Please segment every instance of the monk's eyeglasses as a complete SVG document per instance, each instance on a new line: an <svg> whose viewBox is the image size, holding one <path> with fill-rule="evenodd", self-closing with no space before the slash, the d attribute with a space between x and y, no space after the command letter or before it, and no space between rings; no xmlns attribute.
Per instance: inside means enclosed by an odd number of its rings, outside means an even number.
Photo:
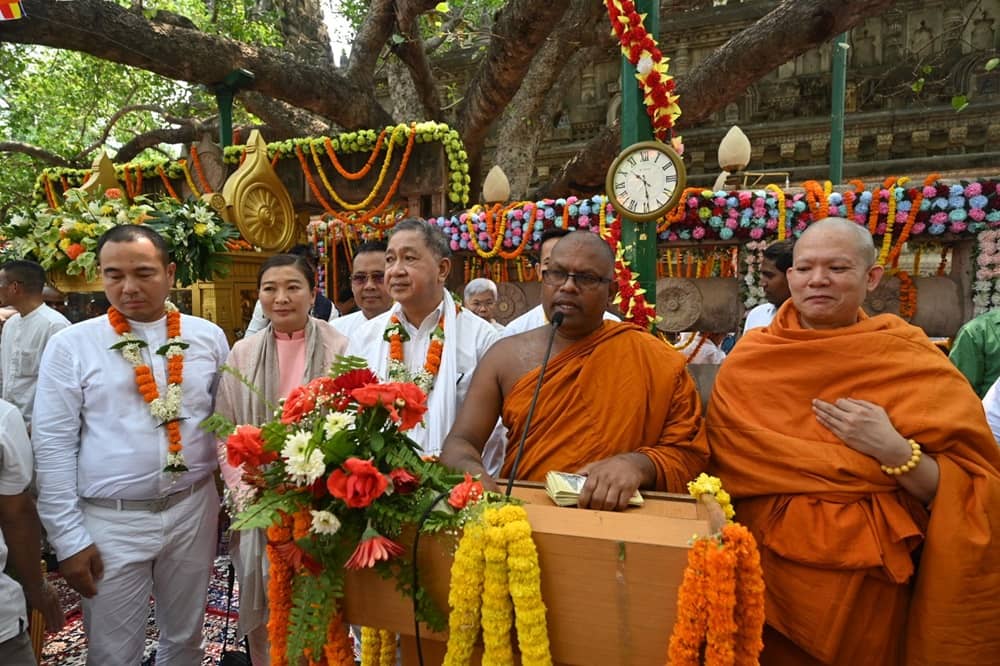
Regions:
<svg viewBox="0 0 1000 666"><path fill-rule="evenodd" d="M581 289L593 289L602 284L610 283L612 278L601 277L596 275L585 273L573 273L555 269L546 269L542 271L542 280L546 285L554 287L559 287L565 284L568 279L572 278L577 287Z"/></svg>

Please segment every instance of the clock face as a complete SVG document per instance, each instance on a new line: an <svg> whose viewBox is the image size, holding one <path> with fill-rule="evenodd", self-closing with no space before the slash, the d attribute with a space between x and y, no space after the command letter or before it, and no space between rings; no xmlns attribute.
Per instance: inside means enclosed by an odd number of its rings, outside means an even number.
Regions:
<svg viewBox="0 0 1000 666"><path fill-rule="evenodd" d="M682 161L667 147L656 142L644 142L630 147L621 154L612 167L607 183L608 195L615 207L623 214L638 220L647 220L662 216L676 201L676 195L683 186L685 175Z"/></svg>

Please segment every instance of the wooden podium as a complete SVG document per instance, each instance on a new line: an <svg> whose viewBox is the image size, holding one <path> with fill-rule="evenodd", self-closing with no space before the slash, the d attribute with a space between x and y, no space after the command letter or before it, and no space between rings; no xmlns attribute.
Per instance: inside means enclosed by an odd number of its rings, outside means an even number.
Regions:
<svg viewBox="0 0 1000 666"><path fill-rule="evenodd" d="M645 492L646 505L623 512L605 512L555 506L538 484L521 484L512 494L524 500L539 555L542 578L542 597L547 609L547 622L553 663L565 665L615 664L625 666L664 665L676 611L676 600L693 534L708 534L708 515L703 506L688 496ZM348 622L399 632L404 666L417 664L412 602L396 591L394 582L381 579L373 570L348 571L344 607ZM420 581L441 609L447 612L451 562L458 541L453 536L422 538L418 558ZM442 664L448 634L433 632L421 625L421 646L426 666Z"/></svg>

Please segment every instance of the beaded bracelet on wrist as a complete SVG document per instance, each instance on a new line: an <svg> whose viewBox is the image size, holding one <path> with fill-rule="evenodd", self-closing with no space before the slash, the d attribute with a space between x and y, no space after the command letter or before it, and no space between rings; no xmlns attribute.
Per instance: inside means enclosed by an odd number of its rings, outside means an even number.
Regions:
<svg viewBox="0 0 1000 666"><path fill-rule="evenodd" d="M891 476L899 476L905 474L915 468L919 463L922 456L922 451L920 445L914 439L909 439L908 442L912 451L910 459L902 465L894 467L890 467L885 465L880 465L882 472Z"/></svg>

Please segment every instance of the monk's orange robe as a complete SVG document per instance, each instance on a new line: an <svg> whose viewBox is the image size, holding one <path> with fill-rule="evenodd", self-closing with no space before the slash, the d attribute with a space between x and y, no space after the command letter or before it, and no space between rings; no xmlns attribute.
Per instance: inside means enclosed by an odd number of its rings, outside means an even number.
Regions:
<svg viewBox="0 0 1000 666"><path fill-rule="evenodd" d="M768 627L791 640L765 638L764 664L986 664L1000 661L1000 451L989 430L981 404L965 379L919 329L894 316L862 317L856 325L833 330L803 330L790 300L769 327L752 331L740 341L719 370L705 423L712 454L712 468L735 500L736 518L752 530L760 546L766 586L766 612ZM929 510L881 470L878 461L847 446L817 421L810 405L814 397L830 402L849 396L882 405L899 433L918 442L940 467L939 488Z"/></svg>
<svg viewBox="0 0 1000 666"><path fill-rule="evenodd" d="M686 493L686 483L703 471L707 462L707 447L697 436L701 425L701 404L683 356L659 340L631 324L605 321L599 330L550 359L516 477L541 482L549 470L573 472L587 464L622 453L639 452L649 457L656 469L656 489ZM540 367L521 377L504 400L503 421L508 429L508 448L502 475L509 476L537 380Z"/></svg>

